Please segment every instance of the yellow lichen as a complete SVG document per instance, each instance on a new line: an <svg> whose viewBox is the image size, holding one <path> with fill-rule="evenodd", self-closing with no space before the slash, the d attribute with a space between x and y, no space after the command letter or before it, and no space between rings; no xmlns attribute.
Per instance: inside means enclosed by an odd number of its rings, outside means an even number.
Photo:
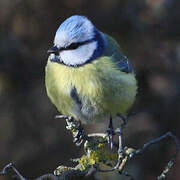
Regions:
<svg viewBox="0 0 180 180"><path fill-rule="evenodd" d="M90 154L89 163L92 165L100 162L99 161L98 153L94 151L93 150Z"/></svg>
<svg viewBox="0 0 180 180"><path fill-rule="evenodd" d="M99 162L99 158L97 152L93 151L92 150L89 154L85 155L82 156L79 161L79 165L78 166L80 170L85 170L91 166L95 164L98 164Z"/></svg>
<svg viewBox="0 0 180 180"><path fill-rule="evenodd" d="M103 143L99 143L98 146L99 149L103 149L105 145Z"/></svg>

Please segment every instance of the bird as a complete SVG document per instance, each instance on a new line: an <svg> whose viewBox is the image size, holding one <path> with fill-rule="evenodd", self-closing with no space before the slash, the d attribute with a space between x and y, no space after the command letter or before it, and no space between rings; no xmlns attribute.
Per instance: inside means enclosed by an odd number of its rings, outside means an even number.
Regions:
<svg viewBox="0 0 180 180"><path fill-rule="evenodd" d="M137 82L134 71L127 57L123 54L119 45L115 39L109 35L100 31L87 17L79 15L73 15L66 19L58 28L55 34L54 43L53 47L48 50L49 57L45 69L45 82L47 94L51 101L56 107L61 114L73 117L74 119L86 124L92 123L103 122L107 119L110 119L110 126L112 126L112 119L116 118L120 115L127 115L128 111L134 103L137 92Z"/></svg>

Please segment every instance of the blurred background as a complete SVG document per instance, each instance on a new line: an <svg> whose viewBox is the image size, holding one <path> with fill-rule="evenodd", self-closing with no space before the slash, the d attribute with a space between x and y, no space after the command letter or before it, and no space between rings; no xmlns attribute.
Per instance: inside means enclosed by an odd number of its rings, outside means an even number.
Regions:
<svg viewBox="0 0 180 180"><path fill-rule="evenodd" d="M72 165L69 159L79 157L82 153L83 148L76 147L72 142L72 136L65 128L65 122L54 118L58 113L55 107L51 103L46 94L44 79L44 70L47 59L47 51L52 45L55 32L61 22L71 15L77 14L84 15L91 19L98 29L111 35L118 41L124 53L131 61L135 70L139 86L137 99L132 110L136 115L132 116L124 133L125 137L124 142L127 146L138 148L142 147L144 143L165 133L171 131L180 138L180 24L180 0L101 0L97 1L79 0L55 0L51 1L45 0L0 0L0 170L8 163L12 161L16 163L16 166L25 177L34 178L46 173L52 172L59 164ZM149 149L144 155L128 163L127 170L138 180L152 180L160 173L170 158L175 149L175 145L171 139L167 139ZM167 176L167 180L180 180L180 156L179 154L175 166ZM97 132L101 125L89 125L85 127L88 132ZM106 174L102 179L126 179L114 174Z"/></svg>

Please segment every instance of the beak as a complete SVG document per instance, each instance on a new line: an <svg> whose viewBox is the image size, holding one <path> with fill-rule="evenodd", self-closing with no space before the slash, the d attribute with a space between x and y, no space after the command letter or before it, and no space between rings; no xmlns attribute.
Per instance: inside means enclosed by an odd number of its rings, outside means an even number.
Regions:
<svg viewBox="0 0 180 180"><path fill-rule="evenodd" d="M48 50L47 52L48 54L55 53L53 54L58 55L59 51L59 49L55 46L54 46Z"/></svg>

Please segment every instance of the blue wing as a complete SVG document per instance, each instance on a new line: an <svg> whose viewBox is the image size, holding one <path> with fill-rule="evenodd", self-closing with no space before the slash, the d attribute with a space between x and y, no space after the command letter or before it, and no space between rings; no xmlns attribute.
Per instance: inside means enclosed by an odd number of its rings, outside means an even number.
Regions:
<svg viewBox="0 0 180 180"><path fill-rule="evenodd" d="M106 49L104 53L105 56L112 56L113 61L116 63L118 68L122 71L128 73L132 73L133 71L133 69L127 57L122 54L120 48L118 44L113 38L108 35L105 35L106 39Z"/></svg>
<svg viewBox="0 0 180 180"><path fill-rule="evenodd" d="M128 73L132 73L133 71L133 69L130 63L129 62L128 58L126 56L122 55L120 55L122 56L117 59L114 60L117 62L117 66L119 67L121 71Z"/></svg>

